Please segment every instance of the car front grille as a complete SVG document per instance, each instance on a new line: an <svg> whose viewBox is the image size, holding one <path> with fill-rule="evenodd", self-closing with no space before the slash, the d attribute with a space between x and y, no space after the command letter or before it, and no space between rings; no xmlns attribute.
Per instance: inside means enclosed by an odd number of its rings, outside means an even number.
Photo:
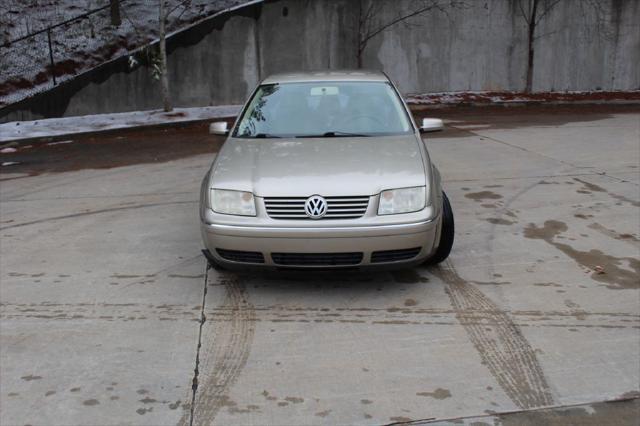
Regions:
<svg viewBox="0 0 640 426"><path fill-rule="evenodd" d="M324 197L327 203L327 213L319 220L334 219L354 219L362 217L366 212L369 202L369 196L337 196L335 197ZM313 220L305 213L305 203L308 197L265 197L264 201L267 213L272 219L305 220Z"/></svg>
<svg viewBox="0 0 640 426"><path fill-rule="evenodd" d="M371 258L371 263L375 263L392 262L406 260L411 259L417 256L420 252L421 248L417 246L417 248L404 249L381 251L377 251L372 253Z"/></svg>
<svg viewBox="0 0 640 426"><path fill-rule="evenodd" d="M362 262L363 256L363 252L349 252L345 253L270 253L274 264L285 266L341 266L356 265Z"/></svg>
<svg viewBox="0 0 640 426"><path fill-rule="evenodd" d="M247 263L251 263L264 264L264 257L262 253L258 252L241 251L233 250L219 249L219 248L215 250L223 259L236 262Z"/></svg>

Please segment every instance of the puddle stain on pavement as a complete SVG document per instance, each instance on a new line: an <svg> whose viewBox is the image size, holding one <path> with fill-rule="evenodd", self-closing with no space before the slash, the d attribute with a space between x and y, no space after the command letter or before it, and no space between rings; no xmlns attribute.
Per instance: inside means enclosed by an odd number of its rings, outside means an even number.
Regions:
<svg viewBox="0 0 640 426"><path fill-rule="evenodd" d="M599 223L591 223L588 227L599 232L604 235L620 241L624 241L636 247L640 247L640 239L633 234L629 233L619 233L612 229L607 228Z"/></svg>
<svg viewBox="0 0 640 426"><path fill-rule="evenodd" d="M533 349L520 330L507 313L503 312L497 305L474 286L459 276L449 260L444 264L450 269L436 268L432 272L447 284L446 291L456 312L456 317L465 330L487 368L508 397L520 408L525 409L551 405L554 403L551 390Z"/></svg>
<svg viewBox="0 0 640 426"><path fill-rule="evenodd" d="M485 190L485 191L470 193L465 194L464 196L477 202L482 202L488 200L493 200L502 199L503 196L492 191Z"/></svg>
<svg viewBox="0 0 640 426"><path fill-rule="evenodd" d="M439 400L441 400L449 398L452 396L450 391L448 389L438 388L435 391L431 392L420 392L416 393L417 396L430 397Z"/></svg>
<svg viewBox="0 0 640 426"><path fill-rule="evenodd" d="M555 247L573 260L581 266L592 271L591 278L596 281L606 284L609 289L635 289L640 288L640 260L638 259L629 257L619 258L608 255L597 249L592 249L589 251L583 251L575 249L569 245L554 240L569 229L564 222L553 220L544 221L544 226L539 227L534 224L529 224L525 229L524 234L526 238L542 240ZM633 271L620 267L625 260ZM599 266L603 270L595 270Z"/></svg>
<svg viewBox="0 0 640 426"><path fill-rule="evenodd" d="M572 178L583 185L583 187L577 190L578 193L589 194L593 192L600 192L605 193L616 200L630 204L636 207L640 207L640 202L629 198L619 194L613 193L604 188L600 186L583 180L578 178Z"/></svg>
<svg viewBox="0 0 640 426"><path fill-rule="evenodd" d="M502 218L492 218L494 217L485 219L488 222L495 225L512 225L517 223L517 221L510 221L506 219Z"/></svg>

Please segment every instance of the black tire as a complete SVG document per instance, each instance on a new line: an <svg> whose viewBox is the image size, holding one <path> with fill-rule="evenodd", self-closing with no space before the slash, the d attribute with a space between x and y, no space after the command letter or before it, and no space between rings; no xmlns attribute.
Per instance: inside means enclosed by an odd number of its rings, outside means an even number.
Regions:
<svg viewBox="0 0 640 426"><path fill-rule="evenodd" d="M453 246L455 230L454 225L454 218L451 206L447 195L443 192L442 230L441 228L439 245L436 251L425 263L431 265L437 264L445 260L449 255Z"/></svg>

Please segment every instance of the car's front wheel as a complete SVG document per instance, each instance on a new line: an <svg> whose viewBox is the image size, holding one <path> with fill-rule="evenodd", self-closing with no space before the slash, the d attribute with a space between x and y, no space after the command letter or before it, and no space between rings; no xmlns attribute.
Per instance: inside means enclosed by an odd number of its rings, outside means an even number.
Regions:
<svg viewBox="0 0 640 426"><path fill-rule="evenodd" d="M443 199L442 220L440 238L437 250L430 258L425 261L425 264L431 264L429 265L437 264L445 260L449 255L453 246L454 236L454 219L452 209L447 195L443 192Z"/></svg>

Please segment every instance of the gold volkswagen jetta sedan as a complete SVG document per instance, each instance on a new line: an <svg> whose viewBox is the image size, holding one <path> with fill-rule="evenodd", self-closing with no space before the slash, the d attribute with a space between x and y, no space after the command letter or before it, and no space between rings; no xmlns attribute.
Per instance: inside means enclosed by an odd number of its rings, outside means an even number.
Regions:
<svg viewBox="0 0 640 426"><path fill-rule="evenodd" d="M407 266L425 262L439 263L449 255L454 240L454 224L451 206L441 187L440 173L432 163L420 133L442 130L442 120L426 118L419 129L393 83L383 73L354 71L285 74L269 77L257 87L230 131L224 122L210 124L211 133L229 136L202 182L200 207L201 231L208 260L214 267L257 266L284 268L344 268L382 266Z"/></svg>

